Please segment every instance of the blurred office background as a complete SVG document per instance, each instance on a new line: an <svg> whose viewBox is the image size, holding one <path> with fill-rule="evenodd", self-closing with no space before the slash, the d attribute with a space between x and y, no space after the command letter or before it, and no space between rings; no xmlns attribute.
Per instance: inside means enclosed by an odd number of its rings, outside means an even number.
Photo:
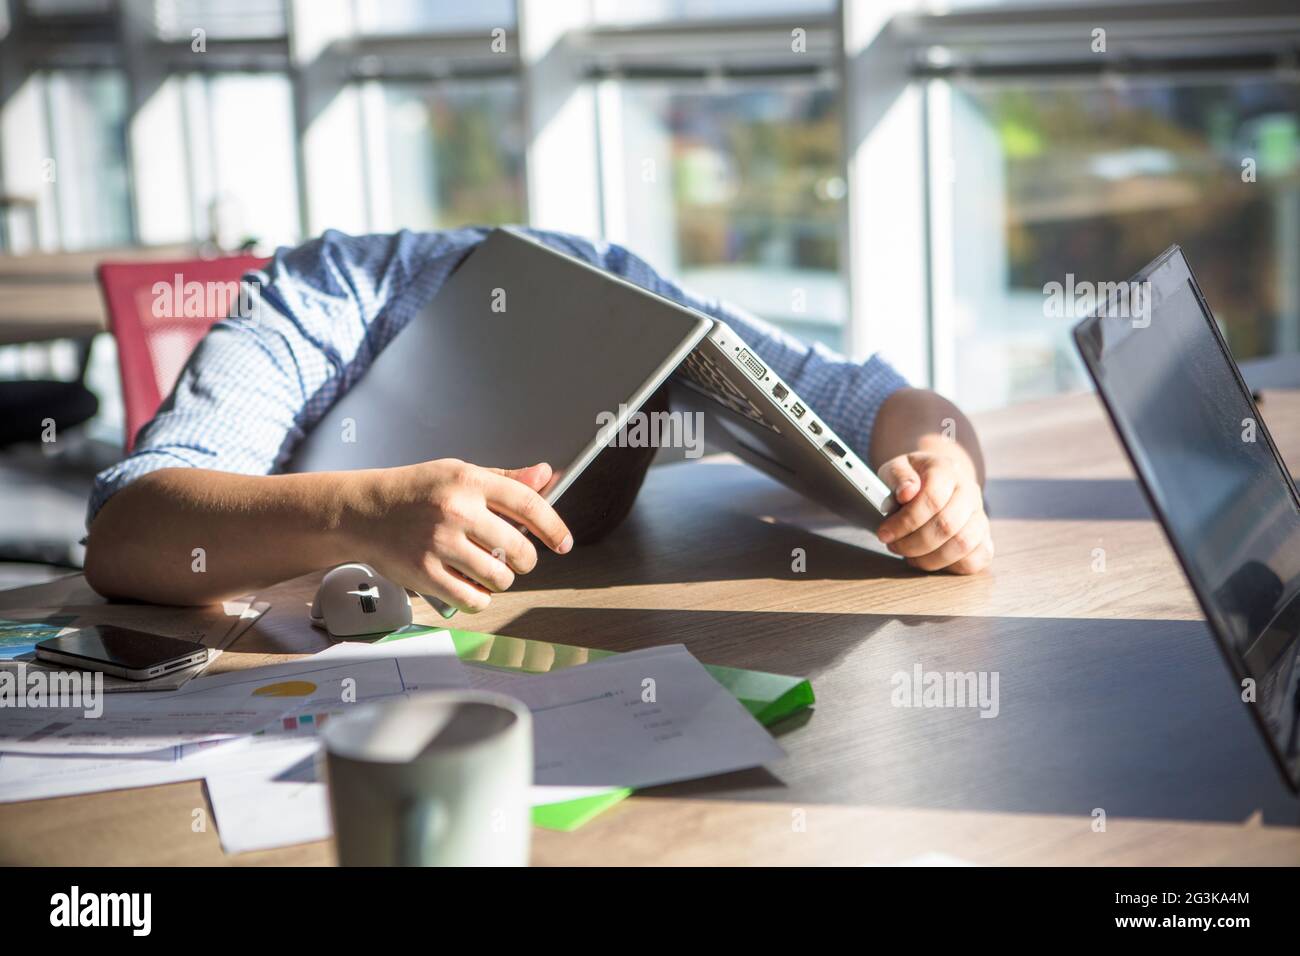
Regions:
<svg viewBox="0 0 1300 956"><path fill-rule="evenodd" d="M95 298L92 263L117 252L270 250L333 229L362 232L518 222L620 241L689 287L733 301L797 334L859 357L881 350L907 375L978 411L1086 387L1067 334L1076 317L1044 314L1045 283L1123 280L1173 242L1183 245L1239 359L1283 356L1300 350L1300 7L1292 0L945 0L0 0L0 365L0 378L83 376L100 408L80 430L86 463L113 456L123 434L112 339L85 329ZM17 512L0 500L0 539Z"/></svg>

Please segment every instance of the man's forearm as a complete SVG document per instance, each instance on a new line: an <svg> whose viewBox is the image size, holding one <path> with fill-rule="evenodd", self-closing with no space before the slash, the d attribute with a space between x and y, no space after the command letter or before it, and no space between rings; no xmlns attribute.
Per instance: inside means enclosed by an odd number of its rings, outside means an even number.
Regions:
<svg viewBox="0 0 1300 956"><path fill-rule="evenodd" d="M207 604L347 560L359 560L354 532L355 517L363 508L360 473L248 476L198 469L176 468L149 473L113 496L95 517L88 538L85 573L93 589L106 596L175 604Z"/></svg>
<svg viewBox="0 0 1300 956"><path fill-rule="evenodd" d="M934 392L922 389L904 388L895 392L885 401L877 415L872 434L870 450L870 464L876 469L889 460L916 451L922 451L951 454L959 463L970 469L976 482L982 486L984 481L984 464L981 449L973 426L956 405Z"/></svg>

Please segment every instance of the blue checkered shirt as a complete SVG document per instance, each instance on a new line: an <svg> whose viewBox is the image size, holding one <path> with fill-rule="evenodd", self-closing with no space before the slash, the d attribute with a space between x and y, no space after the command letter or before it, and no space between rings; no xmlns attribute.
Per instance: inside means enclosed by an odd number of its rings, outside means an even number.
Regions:
<svg viewBox="0 0 1300 956"><path fill-rule="evenodd" d="M112 495L146 473L165 468L192 467L255 475L279 472L301 439L364 374L382 349L428 304L456 266L488 234L485 228L459 230L352 237L333 230L297 248L279 250L256 281L250 307L216 324L198 346L157 415L140 432L131 455L98 474L88 508L87 524ZM723 320L865 459L876 414L887 397L907 382L877 355L858 365L819 345L808 346L735 307L686 293L620 245L600 245L566 234L524 230L547 244L705 314Z"/></svg>

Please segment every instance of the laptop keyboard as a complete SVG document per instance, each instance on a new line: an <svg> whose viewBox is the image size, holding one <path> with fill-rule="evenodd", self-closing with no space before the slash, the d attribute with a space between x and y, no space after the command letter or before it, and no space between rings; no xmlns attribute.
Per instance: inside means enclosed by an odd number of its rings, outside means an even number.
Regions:
<svg viewBox="0 0 1300 956"><path fill-rule="evenodd" d="M759 407L745 396L729 379L711 358L699 349L693 349L676 371L687 385L737 413L779 434L779 430L763 414Z"/></svg>

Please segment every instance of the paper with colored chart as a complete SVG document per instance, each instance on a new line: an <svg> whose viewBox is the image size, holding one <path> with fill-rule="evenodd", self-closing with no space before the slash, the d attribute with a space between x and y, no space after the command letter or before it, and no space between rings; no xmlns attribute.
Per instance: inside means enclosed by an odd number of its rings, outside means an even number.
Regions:
<svg viewBox="0 0 1300 956"><path fill-rule="evenodd" d="M462 688L469 686L465 666L458 660L449 633L435 630L399 643L381 645L352 642L338 644L313 656L284 664L228 672L192 681L179 695L196 700L240 700L250 695L273 699L284 704L259 731L271 735L313 735L323 723L358 703L379 701L423 691Z"/></svg>
<svg viewBox="0 0 1300 956"><path fill-rule="evenodd" d="M445 632L436 632L390 646L359 645L280 665L240 670L193 680L178 691L148 695L102 695L88 707L70 708L31 707L0 709L0 752L38 754L142 754L176 746L252 734L313 734L322 721L355 703L405 695L417 691L468 686L463 669Z"/></svg>
<svg viewBox="0 0 1300 956"><path fill-rule="evenodd" d="M649 786L748 768L779 759L785 752L735 697L722 687L682 645L669 645L611 657L569 669L533 675L470 666L469 685L509 694L529 704L534 724L535 776L529 799L535 808L567 801L607 799L614 781L625 780L625 786ZM217 764L205 776L224 850L231 853L265 849L328 838L331 831L325 786L316 780L316 764L303 751L281 751L263 750L255 763L242 757Z"/></svg>
<svg viewBox="0 0 1300 956"><path fill-rule="evenodd" d="M205 778L224 848L233 853L325 839L331 831L324 785L316 780L317 728L341 710L337 702L348 676L360 701L420 690L468 685L499 690L521 698L533 708L538 764L531 800L539 809L619 796L628 785L645 786L752 766L781 757L783 751L735 698L680 645L648 649L546 674L526 675L458 663L447 632L438 630L375 645L339 644L320 654L286 664L200 678L169 698L192 697L195 705L219 702L281 710L258 733L221 743L194 744L153 753L113 758L0 755L0 800L24 799Z"/></svg>
<svg viewBox="0 0 1300 956"><path fill-rule="evenodd" d="M302 737L313 747L316 727L340 708L337 698L349 678L361 702L401 693L466 686L465 675L445 632L418 635L398 645L339 644L314 656L286 664L231 672L194 681L181 693L164 696L193 718L212 714L251 714L243 736L224 735L206 740L175 739L142 752L138 746L81 748L50 745L23 748L20 752L0 753L0 802L113 790L201 778L210 772L237 770L255 753L255 767L277 759L271 746L251 751L248 744L290 742ZM138 713L141 708L124 706L114 711ZM0 713L0 734L7 715ZM67 720L75 723L79 714L69 714ZM158 701L165 695L151 695L149 701ZM148 709L153 714L170 712Z"/></svg>

